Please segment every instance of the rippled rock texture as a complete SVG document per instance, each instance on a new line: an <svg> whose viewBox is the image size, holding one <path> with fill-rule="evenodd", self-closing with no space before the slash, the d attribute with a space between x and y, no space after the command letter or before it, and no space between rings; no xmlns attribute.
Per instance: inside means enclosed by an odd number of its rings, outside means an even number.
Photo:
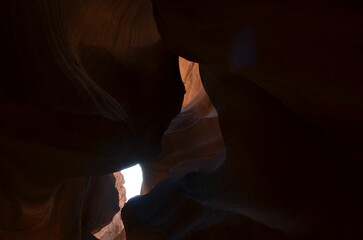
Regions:
<svg viewBox="0 0 363 240"><path fill-rule="evenodd" d="M261 239L355 240L363 239L362 202L363 164L363 76L361 68L363 56L362 3L339 0L325 1L171 0L3 0L0 4L1 33L0 122L0 240L80 240L103 239L174 239ZM121 178L112 174L139 162L144 171L143 195L127 202L121 211L123 195L119 192Z"/></svg>

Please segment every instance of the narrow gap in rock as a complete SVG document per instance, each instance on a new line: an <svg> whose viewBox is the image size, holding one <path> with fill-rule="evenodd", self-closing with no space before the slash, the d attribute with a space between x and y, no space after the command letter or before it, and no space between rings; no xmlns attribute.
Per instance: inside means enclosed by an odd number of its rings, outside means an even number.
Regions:
<svg viewBox="0 0 363 240"><path fill-rule="evenodd" d="M141 187L143 181L143 177L142 170L139 164L133 166L126 169L124 169L120 172L123 174L125 183L124 186L126 190L126 201L130 199L135 196L140 195Z"/></svg>

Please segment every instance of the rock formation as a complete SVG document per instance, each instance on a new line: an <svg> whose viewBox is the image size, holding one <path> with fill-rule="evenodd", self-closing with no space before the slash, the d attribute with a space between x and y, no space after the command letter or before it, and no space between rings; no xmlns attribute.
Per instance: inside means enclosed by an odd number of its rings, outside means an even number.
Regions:
<svg viewBox="0 0 363 240"><path fill-rule="evenodd" d="M180 66L181 76L186 89L183 105L180 113L174 118L169 127L164 134L161 143L161 151L154 162L142 163L144 181L141 193L145 194L160 182L169 176L178 175L192 171L205 171L217 168L224 160L224 145L222 136L220 132L217 113L203 87L200 77L198 64L180 58L179 62Z"/></svg>
<svg viewBox="0 0 363 240"><path fill-rule="evenodd" d="M293 240L297 239L320 240L363 240L363 174L363 89L361 65L363 57L363 23L362 4L351 0L314 1L310 0L282 1L208 0L4 0L0 4L1 15L0 136L0 240L85 240L121 238L134 239L240 239ZM139 162L144 171L143 195L128 201L122 209L123 231L120 219L120 193L115 187L121 179L113 173Z"/></svg>
<svg viewBox="0 0 363 240"><path fill-rule="evenodd" d="M115 215L110 223L99 231L94 234L95 237L101 240L126 240L126 238L124 226L121 219L121 211L126 201L126 190L124 186L123 186L125 182L122 173L118 172L114 174L116 180L115 185L119 193L119 203L120 211ZM102 206L98 206L99 209L102 209Z"/></svg>
<svg viewBox="0 0 363 240"><path fill-rule="evenodd" d="M52 239L57 240L94 239L91 233L107 225L118 211L118 194L114 187L113 176L109 174L130 166L139 161L149 161L159 152L161 136L171 120L180 110L184 92L178 66L178 57L170 52L161 41L152 18L151 3L143 0L137 3L109 1L78 2L58 0L14 1L10 0L1 2L2 24L1 53L2 64L0 88L0 121L1 125L0 144L1 153L0 230L0 239ZM86 202L100 205L87 214L84 210ZM114 28L110 27L114 22L109 16L116 9L118 23ZM88 192L94 182L97 186L90 198ZM96 195L107 189L107 195ZM138 41L125 37L134 36ZM127 31L120 35L120 29ZM124 40L120 41L120 36L124 36ZM132 25L137 24L138 30Z"/></svg>

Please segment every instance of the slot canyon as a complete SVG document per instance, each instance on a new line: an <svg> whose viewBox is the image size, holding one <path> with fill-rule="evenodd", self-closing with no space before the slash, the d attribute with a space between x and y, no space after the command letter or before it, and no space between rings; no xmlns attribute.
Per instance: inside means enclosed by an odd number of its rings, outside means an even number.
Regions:
<svg viewBox="0 0 363 240"><path fill-rule="evenodd" d="M0 240L241 240L363 240L363 3L352 0L192 0L2 0L0 4L1 31L0 50ZM126 200L125 179L120 171L136 164L141 166L143 174L140 196Z"/></svg>

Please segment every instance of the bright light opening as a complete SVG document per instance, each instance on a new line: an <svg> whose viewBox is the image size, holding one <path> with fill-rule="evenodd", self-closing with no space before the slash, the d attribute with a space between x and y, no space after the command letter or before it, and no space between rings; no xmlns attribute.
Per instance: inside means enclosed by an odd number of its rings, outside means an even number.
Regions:
<svg viewBox="0 0 363 240"><path fill-rule="evenodd" d="M125 183L124 186L126 190L126 196L127 200L128 200L135 196L140 195L141 187L143 179L142 174L142 170L139 164L138 164L123 170L120 172L123 174Z"/></svg>

